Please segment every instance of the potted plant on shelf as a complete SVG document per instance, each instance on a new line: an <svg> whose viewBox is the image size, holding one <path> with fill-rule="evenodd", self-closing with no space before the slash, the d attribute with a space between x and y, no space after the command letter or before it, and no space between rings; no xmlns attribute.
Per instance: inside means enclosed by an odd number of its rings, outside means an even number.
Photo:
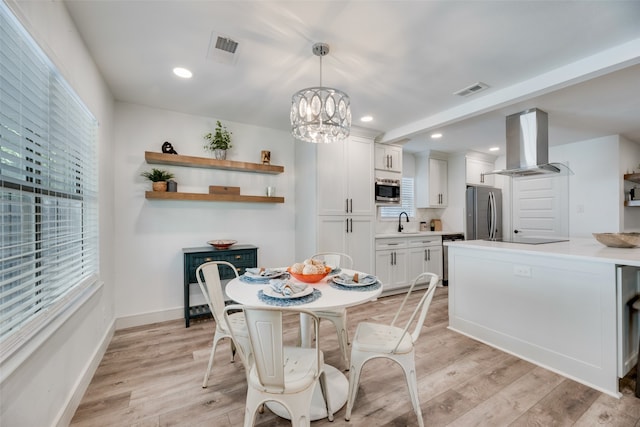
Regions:
<svg viewBox="0 0 640 427"><path fill-rule="evenodd" d="M203 146L207 150L212 151L215 159L222 160L226 159L226 151L232 147L231 142L231 133L221 123L218 119L214 133L207 133L203 138L208 142Z"/></svg>
<svg viewBox="0 0 640 427"><path fill-rule="evenodd" d="M142 173L141 175L151 181L152 181L152 185L153 191L167 191L167 180L174 178L174 174L168 171L153 168L151 171L147 171Z"/></svg>

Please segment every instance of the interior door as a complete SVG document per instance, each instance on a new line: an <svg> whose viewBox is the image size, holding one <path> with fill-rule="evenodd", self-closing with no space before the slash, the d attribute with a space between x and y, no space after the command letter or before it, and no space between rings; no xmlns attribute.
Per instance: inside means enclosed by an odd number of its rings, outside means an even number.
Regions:
<svg viewBox="0 0 640 427"><path fill-rule="evenodd" d="M533 237L569 237L568 211L569 191L569 176L555 174L530 177L513 178L512 183L512 232L520 236Z"/></svg>

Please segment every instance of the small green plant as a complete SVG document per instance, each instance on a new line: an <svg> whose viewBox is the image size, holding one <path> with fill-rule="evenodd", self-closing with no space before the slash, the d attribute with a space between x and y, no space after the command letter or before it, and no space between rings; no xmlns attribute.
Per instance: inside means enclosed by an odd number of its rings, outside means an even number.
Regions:
<svg viewBox="0 0 640 427"><path fill-rule="evenodd" d="M174 174L168 171L153 168L152 170L141 173L141 177L142 176L153 182L166 181L173 178Z"/></svg>
<svg viewBox="0 0 640 427"><path fill-rule="evenodd" d="M232 133L227 130L225 126L222 125L220 121L217 121L217 125L214 133L207 133L203 138L208 142L203 146L207 150L213 151L217 149L227 150L232 147L231 142L231 137Z"/></svg>

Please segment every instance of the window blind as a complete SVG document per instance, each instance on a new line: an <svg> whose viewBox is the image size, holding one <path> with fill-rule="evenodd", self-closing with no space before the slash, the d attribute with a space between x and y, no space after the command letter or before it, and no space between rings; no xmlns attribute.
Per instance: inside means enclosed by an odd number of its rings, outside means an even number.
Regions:
<svg viewBox="0 0 640 427"><path fill-rule="evenodd" d="M62 310L66 295L74 288L96 276L98 271L98 230L96 121L53 65L4 3L0 1L0 284L0 343L49 310Z"/></svg>
<svg viewBox="0 0 640 427"><path fill-rule="evenodd" d="M410 177L403 177L401 181L401 202L399 205L389 206L382 206L380 209L380 216L384 218L390 217L397 218L402 211L406 212L409 217L415 217L415 201L414 182L414 178Z"/></svg>

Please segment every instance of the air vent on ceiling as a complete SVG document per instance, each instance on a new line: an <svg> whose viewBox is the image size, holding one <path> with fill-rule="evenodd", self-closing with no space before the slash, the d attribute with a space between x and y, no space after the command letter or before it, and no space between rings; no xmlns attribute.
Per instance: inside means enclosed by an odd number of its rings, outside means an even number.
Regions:
<svg viewBox="0 0 640 427"><path fill-rule="evenodd" d="M490 87L486 84L481 82L477 82L472 85L455 92L454 91L454 95L456 95L466 97L484 90Z"/></svg>
<svg viewBox="0 0 640 427"><path fill-rule="evenodd" d="M214 31L211 35L209 46L207 54L207 59L211 59L221 63L234 64L237 58L237 51L239 43L230 37L221 34Z"/></svg>

